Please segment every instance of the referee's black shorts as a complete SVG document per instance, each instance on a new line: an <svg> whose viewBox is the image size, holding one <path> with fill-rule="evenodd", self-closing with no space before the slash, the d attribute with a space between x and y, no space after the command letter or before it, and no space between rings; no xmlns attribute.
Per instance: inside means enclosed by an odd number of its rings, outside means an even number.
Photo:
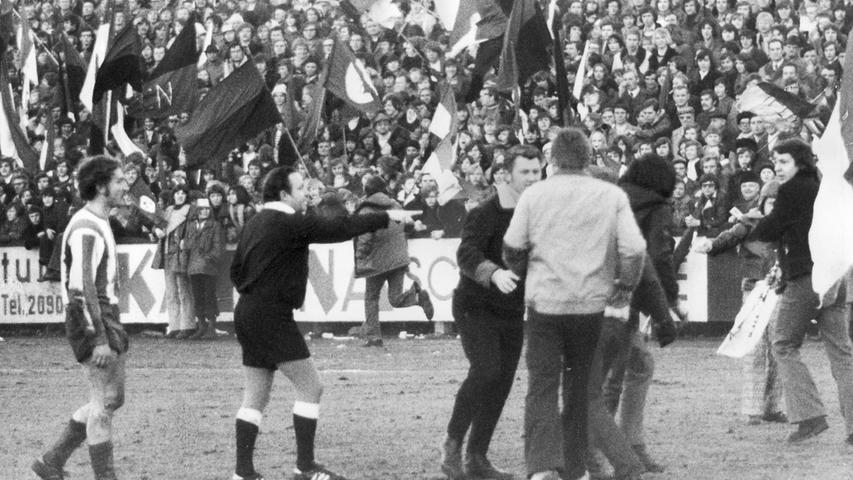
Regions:
<svg viewBox="0 0 853 480"><path fill-rule="evenodd" d="M276 370L278 365L285 362L307 359L310 355L307 344L294 319L292 309L278 305L271 305L243 295L235 306L234 316L235 331L242 350L243 366L272 370Z"/></svg>

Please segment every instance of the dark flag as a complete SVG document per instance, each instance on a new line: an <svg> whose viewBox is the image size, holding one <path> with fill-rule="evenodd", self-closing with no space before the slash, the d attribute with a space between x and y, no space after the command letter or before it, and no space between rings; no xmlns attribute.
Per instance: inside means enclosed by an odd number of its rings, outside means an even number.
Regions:
<svg viewBox="0 0 853 480"><path fill-rule="evenodd" d="M98 103L107 91L122 87L126 84L130 84L134 90L141 90L143 78L141 63L141 42L133 26L129 24L116 34L107 51L103 61L97 69L92 97L93 103Z"/></svg>
<svg viewBox="0 0 853 480"><path fill-rule="evenodd" d="M550 68L550 55L546 47L553 42L545 18L536 0L519 0L514 3L509 19L507 31L504 37L496 88L503 91L511 91L518 85L522 84L536 72Z"/></svg>
<svg viewBox="0 0 853 480"><path fill-rule="evenodd" d="M360 112L372 113L382 109L381 99L360 59L359 60L345 43L336 41L328 60L328 74L324 85L328 90Z"/></svg>
<svg viewBox="0 0 853 480"><path fill-rule="evenodd" d="M503 39L503 35L481 43L477 50L469 88L464 100L467 104L476 101L483 86L485 76L489 71L497 62L501 54Z"/></svg>
<svg viewBox="0 0 853 480"><path fill-rule="evenodd" d="M560 36L560 31L561 23L559 15L554 15L551 28L553 39L553 58L556 76L556 84L558 99L559 111L561 118L561 124L568 127L571 115L570 104L571 94L567 76L567 70L565 64Z"/></svg>
<svg viewBox="0 0 853 480"><path fill-rule="evenodd" d="M11 39L11 35L14 30L13 27L13 6L11 0L0 0L0 47L2 47L2 51L5 55L6 48Z"/></svg>
<svg viewBox="0 0 853 480"><path fill-rule="evenodd" d="M246 62L214 87L199 103L188 124L177 127L175 134L186 153L188 162L191 166L204 164L208 162L217 162L226 157L231 150L263 131L281 122L281 117L263 79L252 62Z"/></svg>
<svg viewBox="0 0 853 480"><path fill-rule="evenodd" d="M33 149L29 143L25 132L21 129L18 114L15 109L8 73L9 68L4 55L0 55L0 103L2 103L2 111L0 111L0 155L11 157L19 160L24 169L34 175L39 169L39 156ZM6 47L5 41L0 41L0 46Z"/></svg>
<svg viewBox="0 0 853 480"><path fill-rule="evenodd" d="M161 118L171 115L191 111L195 105L198 95L196 78L197 74L198 51L194 23L188 22L165 54L162 60L147 78L142 89L142 94L135 96L128 108L129 115L135 117L146 117Z"/></svg>
<svg viewBox="0 0 853 480"><path fill-rule="evenodd" d="M60 66L60 71L59 82L57 86L57 98L56 105L61 107L64 115L70 113L76 117L77 113L75 105L82 89L86 74L86 65L79 53L70 42L65 34L61 34L59 43L56 45L55 50L59 55L61 61Z"/></svg>

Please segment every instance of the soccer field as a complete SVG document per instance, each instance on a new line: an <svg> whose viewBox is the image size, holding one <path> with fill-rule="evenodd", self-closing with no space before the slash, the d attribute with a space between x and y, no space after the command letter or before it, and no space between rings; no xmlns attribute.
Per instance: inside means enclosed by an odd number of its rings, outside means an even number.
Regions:
<svg viewBox="0 0 853 480"><path fill-rule="evenodd" d="M738 413L740 367L735 361L715 356L716 340L680 340L667 349L653 349L658 366L647 409L647 442L651 452L668 466L667 473L643 476L648 479L775 479L850 480L853 476L853 448L845 445L836 391L822 347L811 341L803 350L829 410L830 431L804 445L789 447L783 441L791 427L776 424L747 427ZM318 435L318 460L354 479L439 479L439 447L458 386L468 368L457 339L392 340L382 349L364 349L356 341L316 340L309 343L326 387ZM234 337L211 342L178 342L134 336L128 361L127 401L114 420L118 478L133 480L228 480L233 470L234 417L241 395L240 351ZM28 469L31 460L51 443L74 409L85 401L84 380L63 338L7 338L0 346L0 423L5 427L0 439L0 480L35 479ZM277 378L271 402L262 423L255 464L268 480L289 479L295 456L291 415L293 391L282 376ZM489 455L496 465L508 468L524 479L522 426L526 373L523 361ZM76 452L67 465L71 480L92 478L86 451Z"/></svg>

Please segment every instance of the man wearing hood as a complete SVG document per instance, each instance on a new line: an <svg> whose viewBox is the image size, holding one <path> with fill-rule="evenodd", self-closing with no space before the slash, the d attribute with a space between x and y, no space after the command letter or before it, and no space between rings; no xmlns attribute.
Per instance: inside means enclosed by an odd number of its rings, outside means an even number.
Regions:
<svg viewBox="0 0 853 480"><path fill-rule="evenodd" d="M523 344L524 284L518 276L506 267L501 257L503 240L519 197L526 188L541 179L541 152L534 147L519 145L511 148L506 155L505 167L509 173L509 183L496 186L497 194L471 210L464 221L457 260L461 272L460 280L453 297L453 316L461 338L463 349L470 363L469 373L458 391L443 448L442 471L452 480L467 478L490 478L504 480L512 476L493 468L486 457L491 439L512 385ZM466 451L467 460L463 469L461 452L462 442L470 426L470 435Z"/></svg>
<svg viewBox="0 0 853 480"><path fill-rule="evenodd" d="M383 345L379 320L379 300L383 285L388 282L388 298L392 307L403 308L418 305L422 308L428 320L432 319L435 312L429 295L416 280L408 290L403 291L403 284L410 260L404 226L392 223L386 228L358 236L354 239L355 267L355 278L366 278L365 301L365 321L361 326L352 328L350 333L365 337L367 347ZM362 181L366 197L354 213L377 213L392 209L401 209L400 205L387 195L387 185L380 175L366 175Z"/></svg>

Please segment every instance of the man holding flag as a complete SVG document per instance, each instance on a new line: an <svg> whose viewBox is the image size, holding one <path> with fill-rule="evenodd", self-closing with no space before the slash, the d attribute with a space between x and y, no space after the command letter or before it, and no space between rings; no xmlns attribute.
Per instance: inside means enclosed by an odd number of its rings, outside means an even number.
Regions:
<svg viewBox="0 0 853 480"><path fill-rule="evenodd" d="M751 235L759 241L780 243L780 262L784 284L782 293L773 316L771 327L772 352L778 361L789 419L799 427L787 437L787 443L798 443L818 435L828 429L825 408L809 371L800 357L800 351L810 320L816 319L838 389L840 406L846 425L847 443L853 444L853 344L850 340L848 318L850 313L846 282L843 276L821 297L813 289L813 263L809 240L819 183L811 146L800 139L794 138L778 142L773 149L776 177L782 183L773 212L761 220Z"/></svg>

